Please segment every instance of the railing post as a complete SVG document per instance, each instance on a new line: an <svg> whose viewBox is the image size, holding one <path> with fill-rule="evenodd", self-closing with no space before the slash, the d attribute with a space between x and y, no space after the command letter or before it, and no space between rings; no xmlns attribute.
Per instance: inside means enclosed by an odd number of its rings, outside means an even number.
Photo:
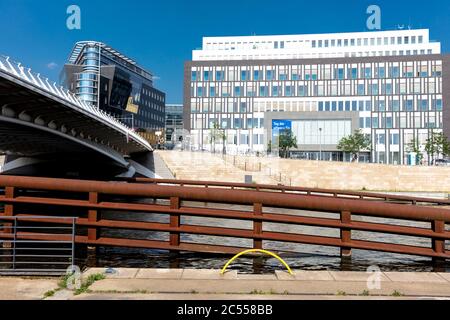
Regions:
<svg viewBox="0 0 450 320"><path fill-rule="evenodd" d="M91 267L96 266L97 258L97 247L95 243L98 240L99 236L98 228L89 226L88 229L88 242L95 242L87 244L87 265ZM99 215L98 210L94 209L88 209L88 223L94 223L99 221ZM89 192L89 204L97 204L99 200L97 192Z"/></svg>
<svg viewBox="0 0 450 320"><path fill-rule="evenodd" d="M341 227L340 231L340 235L341 241L344 245L351 242L351 229L349 228L343 228ZM341 223L347 223L345 224L351 223L351 212L347 211L342 211L340 217ZM351 247L349 246L350 247L341 246L340 253L341 257L351 257Z"/></svg>
<svg viewBox="0 0 450 320"><path fill-rule="evenodd" d="M179 228L180 226L180 215L177 211L177 213L171 213L170 216L170 227L175 228ZM173 246L179 246L180 244L180 233L171 231L170 234L170 245ZM180 199L177 197L171 197L170 200L170 208L173 209L179 209L180 207Z"/></svg>
<svg viewBox="0 0 450 320"><path fill-rule="evenodd" d="M14 205L11 203L4 205L4 215L7 217L13 217L14 215ZM8 199L14 199L16 191L14 187L5 187L5 198ZM13 224L8 222L3 225L5 226L4 233L7 234L12 234L13 230L12 228ZM3 246L5 248L10 248L12 247L11 242L4 241Z"/></svg>
<svg viewBox="0 0 450 320"><path fill-rule="evenodd" d="M261 235L263 230L262 225L262 220L255 220L257 219L253 220L253 234L254 236ZM253 207L254 207L253 213L255 217L261 217L262 215L262 204L260 203L255 203ZM253 241L253 248L256 249L262 249L263 247L262 243L262 239L258 239L254 238Z"/></svg>
<svg viewBox="0 0 450 320"><path fill-rule="evenodd" d="M91 223L95 223L99 221L99 215L98 210L94 209L89 209L88 214L88 222ZM99 236L97 227L88 227L88 240L91 241L95 241L97 240ZM92 204L98 204L98 193L96 192L90 192L89 195L89 203Z"/></svg>
<svg viewBox="0 0 450 320"><path fill-rule="evenodd" d="M445 240L437 238L433 238L432 241L432 247L434 252L440 254L444 254L445 252ZM435 220L432 223L432 228L434 232L439 233L445 233L445 221ZM444 262L445 264L445 258L435 257L433 257L433 263L437 264L441 264Z"/></svg>

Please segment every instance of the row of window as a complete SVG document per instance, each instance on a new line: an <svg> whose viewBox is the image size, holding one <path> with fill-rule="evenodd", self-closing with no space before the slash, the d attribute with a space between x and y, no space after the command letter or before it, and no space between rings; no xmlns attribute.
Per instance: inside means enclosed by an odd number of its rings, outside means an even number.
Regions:
<svg viewBox="0 0 450 320"><path fill-rule="evenodd" d="M301 80L328 80L361 79L398 78L402 77L406 78L419 77L442 77L442 64L425 63L406 63L394 65L395 64L373 64L335 65L307 66L296 66L291 68L284 66L263 70L249 70L250 68L243 70L236 70L232 67L227 70L216 70L215 73L210 70L204 70L203 72L196 70L191 71L191 81L201 81L205 82L214 81L218 82L225 81L286 81L290 80L294 81Z"/></svg>
<svg viewBox="0 0 450 320"><path fill-rule="evenodd" d="M318 104L318 111L375 111L373 112L398 111L443 111L443 106L442 99L420 99L414 100L410 99L404 100L391 100L385 101L376 99L373 104L371 100L363 101L325 101L327 102L320 101Z"/></svg>
<svg viewBox="0 0 450 320"><path fill-rule="evenodd" d="M389 141L388 141L390 145L399 145L400 141L400 135L397 133L392 133L388 135L389 139ZM386 135L385 133L375 134L376 139L375 137L376 144L383 145L387 144L386 143Z"/></svg>
<svg viewBox="0 0 450 320"><path fill-rule="evenodd" d="M424 43L424 35L415 35L413 36L401 36L362 38L327 39L317 40L291 40L257 41L244 41L212 42L206 42L206 49L233 50L245 48L246 49L250 48L255 49L268 48L270 44L274 49L281 49L300 46L304 44L313 48L323 48L365 46L397 45L420 44Z"/></svg>
<svg viewBox="0 0 450 320"><path fill-rule="evenodd" d="M405 129L409 129L438 128L442 128L442 113L432 113L396 114L387 114L382 113L376 114L370 117L359 117L359 127L363 129L392 129L396 128Z"/></svg>
<svg viewBox="0 0 450 320"><path fill-rule="evenodd" d="M236 97L298 97L321 96L355 96L378 95L396 95L419 94L434 94L442 92L442 82L439 78L437 82L431 78L424 82L417 78L410 82L406 81L389 81L385 82L375 81L359 83L355 81L338 82L326 81L319 81L312 84L303 83L298 85L290 84L284 84L282 85L274 83L270 85L263 85L262 83L230 86L230 84L225 83L220 86L215 86L211 85L207 87L191 85L191 97L195 98Z"/></svg>
<svg viewBox="0 0 450 320"><path fill-rule="evenodd" d="M283 53L280 51L275 54L270 52L266 53L261 53L264 51L257 51L257 54L236 54L232 55L228 54L223 55L217 54L201 54L197 56L195 60L248 60L269 59L267 60L276 59L300 59L323 58L361 57L392 56L414 56L427 54L431 55L433 53L433 49L423 49L417 50L408 50L364 51L330 52L300 53L299 52ZM438 54L440 52L436 51L434 53Z"/></svg>
<svg viewBox="0 0 450 320"><path fill-rule="evenodd" d="M400 36L369 38L336 39L326 40L312 40L311 45L312 48L320 48L337 47L360 46L368 46L395 45L399 45L406 44L404 45L413 44L422 44L424 40L423 35L417 36Z"/></svg>
<svg viewBox="0 0 450 320"><path fill-rule="evenodd" d="M144 87L143 87L141 92L143 93L141 94L145 96L161 102L164 102L165 100L164 96L157 93Z"/></svg>

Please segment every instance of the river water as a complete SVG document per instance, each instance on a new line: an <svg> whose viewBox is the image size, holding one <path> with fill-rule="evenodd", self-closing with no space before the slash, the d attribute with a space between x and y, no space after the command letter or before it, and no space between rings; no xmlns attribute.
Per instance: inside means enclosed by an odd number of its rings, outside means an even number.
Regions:
<svg viewBox="0 0 450 320"><path fill-rule="evenodd" d="M351 259L342 259L339 255L339 248L268 241L264 241L263 246L269 250L280 253L281 257L294 269L321 270L337 270L366 271L368 267L377 266L383 271L450 271L450 262L437 268L432 263L430 258L353 249ZM142 249L114 248L102 247L97 252L95 257L78 257L77 263L83 266L151 268L222 268L230 257L221 255L190 253L171 254L166 251ZM264 273L271 272L284 268L278 260L270 257L241 257L229 267L243 273ZM431 244L430 240L415 237L392 235L370 232L352 231L352 239L364 240L429 247ZM270 223L264 223L263 231L274 231L333 237L339 237L339 231L335 229ZM186 242L214 244L244 247L251 247L253 240L200 235L193 235L181 234L181 241ZM182 217L181 224L187 224L247 229L252 229L252 222L224 219L196 217ZM141 221L169 223L168 216L151 213L129 213L109 211L101 213L104 219L136 220ZM168 241L168 233L128 230L119 230L105 229L101 231L101 236L120 237ZM284 214L330 218L338 218L338 214L295 210L264 208L264 212L276 212ZM418 223L399 220L363 217L351 217L355 220L380 223L390 223L399 225L430 228L430 223ZM253 208L243 206L213 205L219 207L238 210L249 210ZM184 203L184 205L205 207L205 204L193 203ZM446 248L450 251L450 242L446 241ZM148 203L143 200L139 202Z"/></svg>

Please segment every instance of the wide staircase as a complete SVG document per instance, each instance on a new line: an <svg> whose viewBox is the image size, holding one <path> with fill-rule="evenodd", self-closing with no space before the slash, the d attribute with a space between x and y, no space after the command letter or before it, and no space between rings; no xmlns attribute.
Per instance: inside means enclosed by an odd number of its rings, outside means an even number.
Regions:
<svg viewBox="0 0 450 320"><path fill-rule="evenodd" d="M205 152L162 151L158 149L155 153L155 160L158 155L163 160L175 177L176 179L187 180L206 180L228 182L245 182L245 175L252 175L252 182L263 184L278 184L275 180L266 174L259 172L253 172L245 171L234 165L229 161L224 161L220 155L216 155Z"/></svg>

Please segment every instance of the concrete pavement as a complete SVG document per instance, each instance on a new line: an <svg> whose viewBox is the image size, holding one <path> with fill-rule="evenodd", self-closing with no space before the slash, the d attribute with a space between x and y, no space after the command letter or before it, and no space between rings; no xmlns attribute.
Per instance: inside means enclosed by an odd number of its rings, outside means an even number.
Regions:
<svg viewBox="0 0 450 320"><path fill-rule="evenodd" d="M45 293L58 287L58 279L53 278L51 279L18 278L7 277L0 277L0 300L33 300L42 299Z"/></svg>
<svg viewBox="0 0 450 320"><path fill-rule="evenodd" d="M91 275L103 274L105 278L95 282L77 296L71 290L62 290L58 288L58 279L8 278L0 277L0 300L11 299L44 299L45 292L54 291L53 295L46 298L53 300L128 300L132 299L147 300L269 300L349 299L353 300L376 299L450 299L450 273L410 272L382 272L378 273L331 271L307 271L295 270L293 276L284 271L277 271L273 274L256 275L252 274L240 274L234 270L221 275L220 270L162 269L144 269L122 268L112 269L92 268L85 271L81 276L84 281Z"/></svg>
<svg viewBox="0 0 450 320"><path fill-rule="evenodd" d="M230 271L220 276L220 270L146 269L125 269L114 269L114 273L106 274L106 279L94 283L90 288L91 295L80 296L75 299L107 297L138 297L148 299L156 299L163 296L180 297L185 298L187 294L194 299L212 299L226 295L236 298L251 299L260 298L295 299L314 298L351 298L364 299L378 297L401 297L405 298L444 297L450 298L450 274L446 273L392 272L376 273L331 271L296 271L291 275L284 271L277 271L273 274L256 275L250 274L239 274L235 271ZM91 274L104 273L106 269L94 268L85 271L84 278Z"/></svg>

